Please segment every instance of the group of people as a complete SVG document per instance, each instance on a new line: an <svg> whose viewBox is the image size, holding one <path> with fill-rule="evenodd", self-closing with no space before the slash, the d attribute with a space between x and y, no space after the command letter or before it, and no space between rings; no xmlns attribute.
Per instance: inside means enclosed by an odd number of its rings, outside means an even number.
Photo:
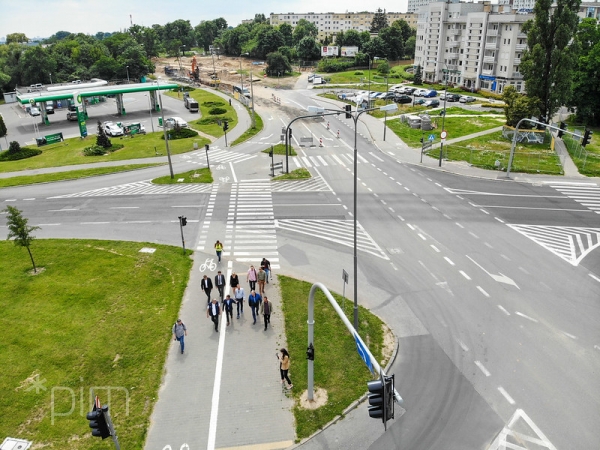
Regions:
<svg viewBox="0 0 600 450"><path fill-rule="evenodd" d="M228 327L233 320L233 315L234 303L236 306L238 320L244 309L244 290L240 285L235 292L235 298L231 298L229 294L219 303L215 297L207 306L207 312L206 316L211 319L214 324L215 331L218 332L218 326L219 318L224 310L226 314L227 322ZM269 300L267 296L262 296L253 290L248 297L248 305L251 309L253 318L253 325L256 324L257 317L262 315L264 319L264 328L265 332L270 324L270 317L273 312L273 304Z"/></svg>

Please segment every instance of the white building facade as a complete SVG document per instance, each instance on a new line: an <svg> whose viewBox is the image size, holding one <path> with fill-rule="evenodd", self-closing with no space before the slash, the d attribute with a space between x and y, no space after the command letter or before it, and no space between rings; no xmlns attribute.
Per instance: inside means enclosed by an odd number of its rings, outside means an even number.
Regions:
<svg viewBox="0 0 600 450"><path fill-rule="evenodd" d="M417 24L417 39L414 64L422 66L423 80L444 82L444 73L448 73L448 84L459 85L472 89L482 89L501 94L505 86L513 85L518 92L523 92L525 88L523 77L519 70L522 55L527 47L527 36L522 30L523 24L534 16L529 14L517 14L513 12L504 13L501 5L493 5L489 2L477 3L445 3L435 2L419 9Z"/></svg>

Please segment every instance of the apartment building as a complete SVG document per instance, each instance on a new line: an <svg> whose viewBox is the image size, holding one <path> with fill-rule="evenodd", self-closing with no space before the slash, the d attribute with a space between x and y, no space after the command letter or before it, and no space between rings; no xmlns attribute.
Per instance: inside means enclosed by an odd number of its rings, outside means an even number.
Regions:
<svg viewBox="0 0 600 450"><path fill-rule="evenodd" d="M510 9L505 13L502 5L493 5L488 0L481 3L432 3L419 9L417 23L417 39L414 64L422 66L423 80L444 82L444 73L448 73L448 83L459 85L474 89L482 89L501 94L505 86L513 85L518 92L524 91L525 87L523 77L519 70L522 55L527 47L527 36L522 30L523 24L534 16L530 14L518 14Z"/></svg>
<svg viewBox="0 0 600 450"><path fill-rule="evenodd" d="M292 13L278 14L270 13L270 24L276 26L286 23L295 28L299 20L304 19L316 25L319 32L318 39L323 40L326 36L333 40L340 31L354 30L361 32L370 30L372 22L375 12L317 13L312 12L306 13ZM417 29L417 14L386 12L388 23L391 25L394 21L402 19L406 21L412 29Z"/></svg>

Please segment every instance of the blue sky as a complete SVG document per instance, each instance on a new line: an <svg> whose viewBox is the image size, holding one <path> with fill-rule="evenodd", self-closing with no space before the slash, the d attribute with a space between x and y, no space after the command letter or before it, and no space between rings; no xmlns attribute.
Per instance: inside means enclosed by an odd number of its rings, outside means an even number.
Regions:
<svg viewBox="0 0 600 450"><path fill-rule="evenodd" d="M178 19L189 20L194 27L201 21L224 17L230 26L237 26L242 19L253 18L255 13L261 13L268 17L270 13L279 13L294 12L298 13L311 12L317 13L374 10L380 7L391 12L406 12L408 0L379 0L375 2L367 2L363 0L329 0L325 2L318 0L285 0L281 1L267 0L255 2L244 0L212 1L208 0L180 0L176 1L154 0L0 0L0 38L4 38L8 33L23 32L29 37L48 37L60 30L93 34L99 31L111 32L121 30L130 26L130 13L134 24L149 26L156 23L163 25Z"/></svg>

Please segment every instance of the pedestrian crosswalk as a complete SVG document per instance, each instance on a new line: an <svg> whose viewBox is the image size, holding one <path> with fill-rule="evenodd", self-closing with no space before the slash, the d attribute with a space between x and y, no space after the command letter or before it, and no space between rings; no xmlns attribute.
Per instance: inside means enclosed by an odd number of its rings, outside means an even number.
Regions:
<svg viewBox="0 0 600 450"><path fill-rule="evenodd" d="M353 153L341 153L337 154L319 155L296 156L291 158L293 168L297 168L306 167L304 168L333 166L338 165L344 167L353 166L354 160ZM358 153L357 162L358 164L363 163L368 163L369 161Z"/></svg>
<svg viewBox="0 0 600 450"><path fill-rule="evenodd" d="M309 219L284 219L282 220L276 220L276 227L280 229L290 231L315 237L354 249L354 224L353 220L331 220ZM358 222L357 227L357 249L381 258L385 260L390 259Z"/></svg>
<svg viewBox="0 0 600 450"><path fill-rule="evenodd" d="M310 179L291 181L278 181L272 182L271 188L273 192L308 192L327 191L331 191L330 187L320 175L313 175Z"/></svg>
<svg viewBox="0 0 600 450"><path fill-rule="evenodd" d="M250 180L232 184L228 216L226 226L226 242L229 242L229 251L223 252L224 256L228 256L238 261L259 266L263 257L270 261L272 269L279 269L279 255L278 251L270 180Z"/></svg>
<svg viewBox="0 0 600 450"><path fill-rule="evenodd" d="M594 249L600 246L600 228L573 227L561 226L527 225L523 225L509 224L508 226L523 235L532 240L569 263L574 266L578 265L584 257Z"/></svg>
<svg viewBox="0 0 600 450"><path fill-rule="evenodd" d="M587 184L551 184L551 187L598 214L600 214L600 188L595 185Z"/></svg>
<svg viewBox="0 0 600 450"><path fill-rule="evenodd" d="M208 152L208 161L211 163L237 163L258 157L256 154L248 154L236 152L219 148L218 146L211 146ZM181 159L187 160L193 164L207 165L207 158L206 151L195 151L187 154L181 155Z"/></svg>
<svg viewBox="0 0 600 450"><path fill-rule="evenodd" d="M136 195L180 194L206 193L211 191L213 185L196 183L197 184L174 184L168 185L154 184L149 180L129 183L86 191L68 194L49 198L63 198L86 197L113 196Z"/></svg>

